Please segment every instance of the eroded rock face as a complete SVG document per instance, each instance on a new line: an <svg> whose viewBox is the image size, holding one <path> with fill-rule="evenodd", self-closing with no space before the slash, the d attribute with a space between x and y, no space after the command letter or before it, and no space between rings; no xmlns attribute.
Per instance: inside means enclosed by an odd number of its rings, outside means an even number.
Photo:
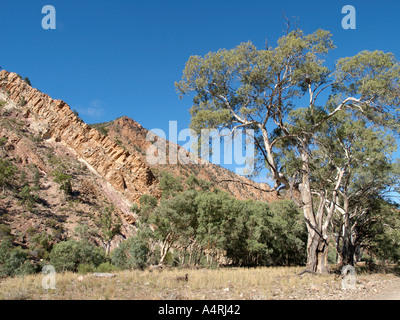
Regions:
<svg viewBox="0 0 400 320"><path fill-rule="evenodd" d="M102 135L96 130L90 127L75 115L64 101L53 99L47 95L31 87L16 74L2 70L0 74L0 89L8 93L8 98L17 104L24 105L20 107L23 112L23 116L31 119L36 131L45 139L51 139L64 144L75 152L78 157L85 161L99 174L128 199L133 202L137 202L142 194L151 194L159 196L155 178L147 164L137 156L130 153L107 137Z"/></svg>
<svg viewBox="0 0 400 320"><path fill-rule="evenodd" d="M218 165L209 163L201 165L195 164L183 164L175 165L173 164L159 165L160 164L148 165L156 172L166 171L176 176L186 177L192 174L201 179L213 182L215 186L230 194L240 200L251 199L271 202L281 198L268 184L255 182L243 176L240 176ZM149 131L134 120L127 117L123 116L107 124L108 136L112 139L118 138L127 149L133 154L135 154L146 162L146 151L152 144L146 138ZM189 156L189 152L179 145L175 145L171 141L165 140L167 150L170 144L175 146L179 152Z"/></svg>

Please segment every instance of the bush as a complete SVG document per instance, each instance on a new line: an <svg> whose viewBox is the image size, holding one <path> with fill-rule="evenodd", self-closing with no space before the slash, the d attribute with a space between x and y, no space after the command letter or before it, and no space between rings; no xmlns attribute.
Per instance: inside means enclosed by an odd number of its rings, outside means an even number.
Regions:
<svg viewBox="0 0 400 320"><path fill-rule="evenodd" d="M17 170L15 166L6 160L0 159L0 187L2 188L3 194L5 189L5 188L10 185Z"/></svg>
<svg viewBox="0 0 400 320"><path fill-rule="evenodd" d="M25 185L19 193L18 195L21 199L21 202L25 205L29 207L32 207L35 202L38 202L39 198L39 197L31 192L37 190L33 187L26 185Z"/></svg>
<svg viewBox="0 0 400 320"><path fill-rule="evenodd" d="M66 194L64 195L71 195L72 193L72 186L71 179L72 177L63 173L58 170L55 170L53 173L54 177L54 181L59 184L59 188Z"/></svg>
<svg viewBox="0 0 400 320"><path fill-rule="evenodd" d="M25 77L24 80L30 87L31 85L31 83L29 78L27 77Z"/></svg>
<svg viewBox="0 0 400 320"><path fill-rule="evenodd" d="M2 224L0 224L0 239L8 238L12 237L11 233L11 229L8 225Z"/></svg>
<svg viewBox="0 0 400 320"><path fill-rule="evenodd" d="M24 106L28 103L27 102L24 97L21 97L19 103L20 106Z"/></svg>
<svg viewBox="0 0 400 320"><path fill-rule="evenodd" d="M25 275L35 273L36 269L30 261L28 261L29 257L30 257L28 251L23 249L20 247L16 247L14 248L10 239L4 239L0 245L0 275L6 276Z"/></svg>
<svg viewBox="0 0 400 320"><path fill-rule="evenodd" d="M85 263L79 264L78 269L77 268L78 273L83 274L98 272L101 273L109 273L113 272L118 271L118 268L109 262L104 262L102 263L96 267L92 264Z"/></svg>
<svg viewBox="0 0 400 320"><path fill-rule="evenodd" d="M105 261L105 255L103 249L95 246L86 241L81 241L70 240L61 242L54 246L50 254L50 264L52 264L58 272L66 271L70 271L74 272L78 271L78 266L81 264L91 264L96 267Z"/></svg>
<svg viewBox="0 0 400 320"><path fill-rule="evenodd" d="M41 233L37 233L32 236L30 240L30 245L29 249L31 250L31 254L36 257L42 259L48 259L49 257L49 253L51 250L54 241L54 237L50 235L45 232Z"/></svg>
<svg viewBox="0 0 400 320"><path fill-rule="evenodd" d="M37 267L34 265L29 261L25 261L19 268L15 270L15 275L25 276L28 275L33 274L37 272Z"/></svg>
<svg viewBox="0 0 400 320"><path fill-rule="evenodd" d="M83 274L91 273L95 272L95 266L92 264L79 264L78 269L77 268L78 273Z"/></svg>
<svg viewBox="0 0 400 320"><path fill-rule="evenodd" d="M121 243L112 253L111 260L114 265L121 269L133 269L131 268L140 269L144 269L149 263L149 250L146 242L138 237L132 237Z"/></svg>
<svg viewBox="0 0 400 320"><path fill-rule="evenodd" d="M4 146L7 142L8 140L8 138L4 137L0 137L0 147ZM0 105L1 107L1 103L0 101Z"/></svg>
<svg viewBox="0 0 400 320"><path fill-rule="evenodd" d="M94 270L97 272L104 273L108 273L113 272L118 270L118 268L111 263L109 262L103 262Z"/></svg>
<svg viewBox="0 0 400 320"><path fill-rule="evenodd" d="M108 135L108 131L104 125L102 125L97 128L97 129L101 134L106 136Z"/></svg>

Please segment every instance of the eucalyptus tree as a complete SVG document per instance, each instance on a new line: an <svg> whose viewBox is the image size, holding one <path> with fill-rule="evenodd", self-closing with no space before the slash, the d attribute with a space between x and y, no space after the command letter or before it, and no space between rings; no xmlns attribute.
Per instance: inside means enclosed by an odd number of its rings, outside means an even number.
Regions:
<svg viewBox="0 0 400 320"><path fill-rule="evenodd" d="M344 265L354 265L356 249L365 246L374 238L376 229L374 225L385 220L388 213L385 203L398 186L399 177L396 163L392 159L394 151L398 148L393 135L364 119L356 119L350 111L336 115L326 123L321 131L316 136L317 146L312 152L312 186L313 192L319 199L319 210L325 210L325 225L322 230L324 237L328 236L327 228L333 217L333 223L337 250Z"/></svg>
<svg viewBox="0 0 400 320"><path fill-rule="evenodd" d="M175 84L181 97L194 92L191 114L191 128L199 132L202 128L216 128L227 127L234 131L239 128L245 127L255 129L255 142L259 164L268 168L275 183L273 190L290 190L292 194L299 193L299 204L303 210L308 232L306 270L314 272L327 272L327 240L322 231L324 215L314 207L310 176L310 157L316 134L321 126L332 117L348 108L356 110L356 117L366 117L378 124L396 126L399 115L399 76L400 72L399 63L391 53L364 51L352 57L340 59L331 69L323 59L334 46L330 33L321 29L307 35L298 29L287 33L279 39L276 47L259 50L251 42L243 43L230 50L222 49L217 52L211 52L204 56L191 56L186 64L181 81ZM291 144L292 160L298 171L281 165L282 148L287 143Z"/></svg>
<svg viewBox="0 0 400 320"><path fill-rule="evenodd" d="M154 237L161 242L160 249L161 257L159 263L163 263L169 251L173 247L189 247L194 240L198 223L196 213L197 207L194 205L197 194L196 190L186 190L186 191L178 194L174 197L170 199L166 199L162 200L159 206L151 213L148 221L155 225Z"/></svg>

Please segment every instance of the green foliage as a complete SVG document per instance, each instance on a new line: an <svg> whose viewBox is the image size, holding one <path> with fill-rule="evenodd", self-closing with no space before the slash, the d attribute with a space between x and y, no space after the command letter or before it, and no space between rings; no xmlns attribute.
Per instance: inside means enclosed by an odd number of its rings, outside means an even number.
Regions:
<svg viewBox="0 0 400 320"><path fill-rule="evenodd" d="M22 201L22 203L29 207L32 207L33 204L39 200L38 196L34 194L31 193L36 190L36 189L37 188L26 185L25 185L19 193L20 194L18 194Z"/></svg>
<svg viewBox="0 0 400 320"><path fill-rule="evenodd" d="M188 187L192 189L200 190L205 191L209 190L211 188L212 182L210 181L199 179L194 175L192 173L186 180L185 182Z"/></svg>
<svg viewBox="0 0 400 320"><path fill-rule="evenodd" d="M97 235L97 234L96 230L94 230L90 229L88 225L84 224L80 224L74 228L74 231L75 235L80 239L78 240L84 240L88 241L93 237Z"/></svg>
<svg viewBox="0 0 400 320"><path fill-rule="evenodd" d="M179 177L175 177L171 174L167 172L164 172L160 181L160 183L159 187L162 191L162 197L163 199L167 199L171 198L179 192L184 190L183 189L182 183Z"/></svg>
<svg viewBox="0 0 400 320"><path fill-rule="evenodd" d="M33 170L34 174L33 179L33 184L36 189L40 189L41 185L40 184L40 180L41 176L39 171L36 165Z"/></svg>
<svg viewBox="0 0 400 320"><path fill-rule="evenodd" d="M30 249L32 255L40 259L48 259L53 246L54 241L54 237L44 232L40 233L35 233L30 239L30 245L29 249Z"/></svg>
<svg viewBox="0 0 400 320"><path fill-rule="evenodd" d="M59 169L54 170L52 173L54 177L54 181L59 184L59 186L60 190L64 192L65 196L66 194L67 196L72 194L72 181L71 183L72 176L65 174L58 168Z"/></svg>
<svg viewBox="0 0 400 320"><path fill-rule="evenodd" d="M91 264L95 266L99 265L103 262L105 262L105 256L104 251L100 248L93 245L86 241L81 241L69 240L58 243L54 246L50 254L50 262L55 268L57 272L67 271L71 271L76 272L80 264Z"/></svg>
<svg viewBox="0 0 400 320"><path fill-rule="evenodd" d="M95 267L93 264L82 263L78 265L77 272L80 274L94 273L96 268Z"/></svg>
<svg viewBox="0 0 400 320"><path fill-rule="evenodd" d="M118 271L118 268L109 262L109 261L101 263L99 266L97 266L95 270L96 272L105 273L109 273L113 272Z"/></svg>
<svg viewBox="0 0 400 320"><path fill-rule="evenodd" d="M11 233L11 229L8 225L2 224L0 224L0 239L8 238L12 237Z"/></svg>
<svg viewBox="0 0 400 320"><path fill-rule="evenodd" d="M135 213L135 214L139 213L140 209L138 205L135 203L130 207L130 212Z"/></svg>
<svg viewBox="0 0 400 320"><path fill-rule="evenodd" d="M108 135L108 131L104 125L101 125L97 127L97 129L101 134L106 136Z"/></svg>
<svg viewBox="0 0 400 320"><path fill-rule="evenodd" d="M30 87L31 85L31 83L28 77L25 77L24 80Z"/></svg>
<svg viewBox="0 0 400 320"><path fill-rule="evenodd" d="M20 106L25 106L27 103L26 99L23 97L21 97L19 103Z"/></svg>
<svg viewBox="0 0 400 320"><path fill-rule="evenodd" d="M30 256L28 251L23 249L20 247L13 247L12 243L10 239L6 238L1 242L0 247L0 275L6 276L25 275L31 274L36 272L36 268L29 260Z"/></svg>
<svg viewBox="0 0 400 320"><path fill-rule="evenodd" d="M369 254L374 256L383 261L393 262L399 264L400 262L400 217L398 209L398 206L381 201L378 200L379 204L373 208L374 214L369 214L368 218L375 219L375 223L368 225L368 229L364 228L358 231L365 233L367 239L363 244ZM369 242L367 246L364 245L367 241Z"/></svg>
<svg viewBox="0 0 400 320"><path fill-rule="evenodd" d="M158 201L156 197L146 194L145 194L140 197L139 201L140 205L140 209L138 212L140 215L140 222L142 223L146 223L150 215L154 210L157 207ZM138 210L138 209L137 205L133 207L134 210Z"/></svg>
<svg viewBox="0 0 400 320"><path fill-rule="evenodd" d="M169 249L176 248L188 248L195 243L210 255L207 259L209 266L214 265L213 259L224 252L225 256L235 265L280 265L301 264L305 263L306 253L305 247L307 235L302 215L291 201L278 201L271 205L257 201L243 201L235 199L225 193L218 191L204 191L191 188L167 200L162 200L159 206L152 212L148 221L156 226L152 235L156 241L160 241L162 250L161 255L161 262L169 263L168 258L174 266L178 261L183 261L188 257L187 253L174 249L174 255Z"/></svg>
<svg viewBox="0 0 400 320"><path fill-rule="evenodd" d="M100 227L102 238L106 245L106 252L108 256L110 249L110 244L113 239L116 235L120 233L121 223L120 218L113 215L114 208L112 207L105 207L102 213L101 212L100 223Z"/></svg>
<svg viewBox="0 0 400 320"><path fill-rule="evenodd" d="M112 252L111 259L112 263L117 267L121 269L144 269L149 263L149 254L150 252L146 240L139 236L135 236L127 239L123 242Z"/></svg>
<svg viewBox="0 0 400 320"><path fill-rule="evenodd" d="M271 221L273 233L273 241L271 238L272 258L274 264L279 265L301 264L306 261L306 255L305 244L307 241L307 232L302 213L298 209L292 201L286 200L273 202L270 206L273 215Z"/></svg>
<svg viewBox="0 0 400 320"><path fill-rule="evenodd" d="M120 146L122 146L122 142L117 136L115 139L115 143Z"/></svg>
<svg viewBox="0 0 400 320"><path fill-rule="evenodd" d="M35 274L38 270L37 266L33 264L33 263L29 261L25 261L23 264L18 267L15 271L15 275L21 276L32 275L30 274Z"/></svg>
<svg viewBox="0 0 400 320"><path fill-rule="evenodd" d="M333 67L328 67L323 58L334 47L330 33L320 29L308 35L299 29L288 32L280 38L276 47L259 50L250 42L241 44L230 50L222 49L203 56L191 56L186 64L181 81L175 85L180 96L194 93L191 111L191 128L198 132L204 128L211 129L245 127L253 129L257 150L256 167L260 170L267 168L275 182L275 189L297 189L301 197L304 215L307 219L309 235L309 247L320 251L325 238L329 237L331 221L337 215L355 217L351 224L360 217L351 210L361 213L359 203L373 207L373 200L381 199L390 188L398 187L398 180L393 173L393 166L385 158L394 148L393 132L398 133L400 128L400 64L393 54L380 51L363 51L351 57L339 59ZM208 229L213 230L213 223L219 221L218 212L222 210L218 199L210 200L201 210L212 222ZM325 270L324 259L317 260L317 251L310 256L307 266L310 270ZM210 238L214 246L220 246L224 240ZM339 209L345 207L350 210L344 214ZM307 94L308 105L302 97ZM284 259L280 253L275 259ZM211 230L208 234L219 237ZM389 177L386 183L380 178ZM375 174L378 181L373 183ZM201 233L207 234L206 227ZM312 235L316 229L318 236ZM323 254L327 253L325 245ZM281 242L281 246L289 245Z"/></svg>
<svg viewBox="0 0 400 320"><path fill-rule="evenodd" d="M3 194L6 187L10 186L14 176L17 171L17 168L12 164L6 160L0 159L0 186L3 190Z"/></svg>

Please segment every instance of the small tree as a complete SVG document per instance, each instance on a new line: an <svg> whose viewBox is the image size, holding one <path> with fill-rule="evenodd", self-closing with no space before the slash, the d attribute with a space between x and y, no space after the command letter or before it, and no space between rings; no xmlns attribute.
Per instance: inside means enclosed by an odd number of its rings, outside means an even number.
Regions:
<svg viewBox="0 0 400 320"><path fill-rule="evenodd" d="M68 196L72 194L72 185L71 181L72 177L61 172L58 169L53 172L54 177L54 181L59 184L60 191L61 189L67 197Z"/></svg>
<svg viewBox="0 0 400 320"><path fill-rule="evenodd" d="M154 231L154 237L161 241L161 254L160 263L163 263L171 247L179 243L179 245L184 246L194 238L195 230L197 227L196 206L194 204L196 193L193 189L179 194L168 200L163 200L159 206L154 210L149 219L150 222L156 225L156 229Z"/></svg>
<svg viewBox="0 0 400 320"><path fill-rule="evenodd" d="M137 206L133 205L131 209L132 212L139 213L140 215L140 222L142 223L146 223L150 215L154 210L157 206L158 202L157 198L151 195L145 194L141 196L139 200L140 204L140 210Z"/></svg>
<svg viewBox="0 0 400 320"><path fill-rule="evenodd" d="M113 215L114 211L114 207L106 207L103 211L100 218L100 226L103 240L105 245L106 255L108 256L110 252L110 248L111 242L114 238L116 235L120 233L121 226L121 222L120 218Z"/></svg>
<svg viewBox="0 0 400 320"><path fill-rule="evenodd" d="M134 237L129 238L123 242L112 252L111 259L112 263L118 267L122 269L133 269L131 268L140 269L144 269L149 263L149 255L150 251L147 243L145 239L139 234Z"/></svg>
<svg viewBox="0 0 400 320"><path fill-rule="evenodd" d="M96 267L105 261L104 252L102 249L91 244L86 241L81 241L70 240L59 243L54 246L50 254L50 262L55 268L59 272L68 271L77 272L79 264L85 264L92 265Z"/></svg>
<svg viewBox="0 0 400 320"><path fill-rule="evenodd" d="M0 159L0 187L2 188L2 192L4 195L5 189L6 187L10 185L13 178L17 170L16 167L6 160Z"/></svg>
<svg viewBox="0 0 400 320"><path fill-rule="evenodd" d="M176 195L178 192L183 191L183 188L182 183L180 179L175 177L171 174L167 172L164 172L160 181L160 188L162 191L162 195L163 199L169 199Z"/></svg>

